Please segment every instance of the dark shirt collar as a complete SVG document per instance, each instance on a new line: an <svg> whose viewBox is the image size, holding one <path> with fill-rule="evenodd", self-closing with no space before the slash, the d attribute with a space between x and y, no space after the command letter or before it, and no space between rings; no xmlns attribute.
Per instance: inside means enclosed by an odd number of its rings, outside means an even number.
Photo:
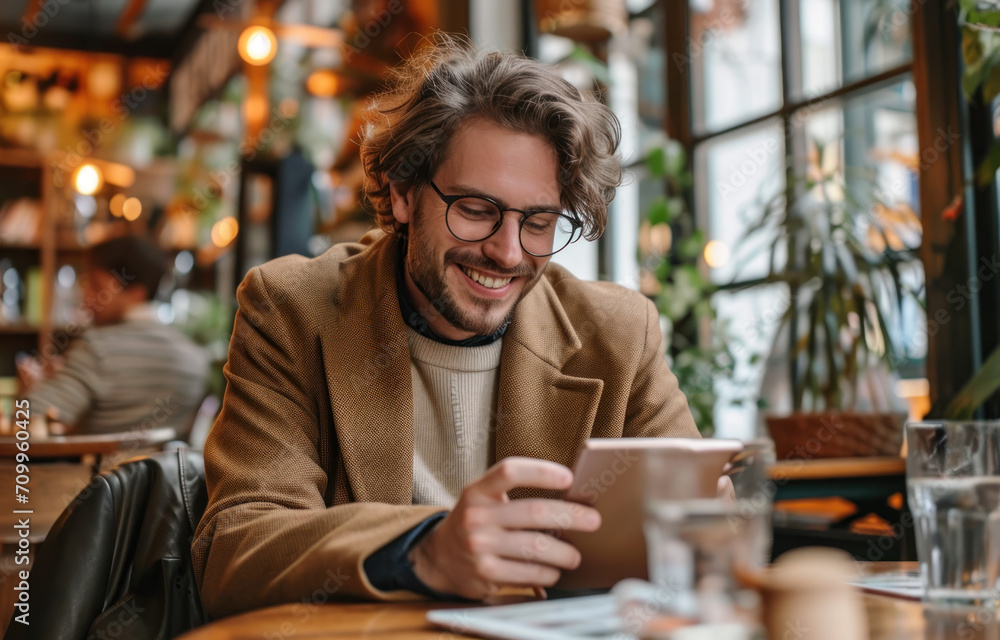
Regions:
<svg viewBox="0 0 1000 640"><path fill-rule="evenodd" d="M432 340L446 345L471 347L489 345L502 337L508 325L504 323L492 334L472 337L458 341L445 338L435 333L417 309L407 290L405 282L405 259L407 247L407 238L403 237L399 243L399 251L396 263L396 286L400 309L404 322L417 333Z"/></svg>

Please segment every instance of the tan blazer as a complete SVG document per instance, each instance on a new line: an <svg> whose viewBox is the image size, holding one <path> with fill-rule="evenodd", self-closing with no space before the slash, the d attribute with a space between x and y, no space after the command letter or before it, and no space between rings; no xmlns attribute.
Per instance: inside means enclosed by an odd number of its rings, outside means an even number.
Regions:
<svg viewBox="0 0 1000 640"><path fill-rule="evenodd" d="M413 409L408 345L395 287L396 238L373 231L356 244L339 244L315 259L287 256L251 270L237 291L239 306L225 370L228 383L222 409L204 448L209 502L191 551L206 609L215 617L276 603L349 597L390 600L418 598L410 592L382 592L371 586L362 568L367 556L442 508L412 505ZM494 449L496 461L514 455L548 459L572 468L580 445L589 437L698 436L685 398L662 356L658 315L653 304L639 294L612 284L579 281L558 265L549 264L542 279L521 302L503 338ZM511 498L548 494L540 491L515 490Z"/></svg>

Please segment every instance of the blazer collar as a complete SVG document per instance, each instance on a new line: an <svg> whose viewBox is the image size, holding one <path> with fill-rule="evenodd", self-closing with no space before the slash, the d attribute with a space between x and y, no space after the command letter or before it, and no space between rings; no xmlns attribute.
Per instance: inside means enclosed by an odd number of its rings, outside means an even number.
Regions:
<svg viewBox="0 0 1000 640"><path fill-rule="evenodd" d="M338 445L354 500L407 504L412 501L413 405L408 342L395 288L395 265L398 239L373 231L360 241L368 247L339 262L338 290L334 292L337 313L320 338ZM602 380L563 375L562 367L583 345L546 274L531 291L522 299L503 338L498 405L496 411L495 460L515 455L553 460L572 467L577 452L590 433L603 386Z"/></svg>

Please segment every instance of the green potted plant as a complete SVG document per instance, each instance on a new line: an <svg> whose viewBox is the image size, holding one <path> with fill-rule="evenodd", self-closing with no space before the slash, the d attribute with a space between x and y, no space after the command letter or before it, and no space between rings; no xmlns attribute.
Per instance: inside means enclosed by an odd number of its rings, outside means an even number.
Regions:
<svg viewBox="0 0 1000 640"><path fill-rule="evenodd" d="M765 416L778 457L832 457L899 454L904 414L891 412L888 398L884 398L885 411L856 412L859 388L865 378L880 369L891 368L906 359L898 339L898 324L906 296L918 301L903 272L919 262L916 250L920 241L920 222L908 206L885 198L873 174L862 170L825 170L824 156L832 147L814 139L813 163L803 174L790 165L786 170L786 188L763 203L760 215L737 250L736 258L746 261L763 243L769 247L767 275L740 288L744 289L780 283L787 287L790 301L779 322L775 348L777 353L787 352L792 414Z"/></svg>
<svg viewBox="0 0 1000 640"><path fill-rule="evenodd" d="M733 380L735 373L736 356L740 345L726 324L717 315L711 299L718 289L706 275L700 262L706 243L705 233L698 228L686 200L692 181L683 146L670 139L653 146L637 168L663 184L663 195L654 198L647 210L640 236L639 260L645 277L639 288L654 298L665 325L666 354L702 435L709 436L715 432L714 410L719 399L715 384L719 380ZM749 400L743 396L731 400L738 404Z"/></svg>

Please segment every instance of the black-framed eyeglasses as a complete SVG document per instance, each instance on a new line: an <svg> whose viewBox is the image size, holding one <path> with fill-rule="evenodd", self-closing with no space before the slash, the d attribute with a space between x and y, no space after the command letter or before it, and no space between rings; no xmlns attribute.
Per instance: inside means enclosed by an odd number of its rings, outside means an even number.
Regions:
<svg viewBox="0 0 1000 640"><path fill-rule="evenodd" d="M523 250L534 257L547 257L559 252L582 235L582 223L576 218L557 211L526 211L509 207L505 208L495 201L485 196L459 195L445 195L431 180L430 185L447 206L445 215L446 225L454 237L465 242L479 242L487 239L497 232L502 225L505 211L513 211L522 214L519 229L519 239Z"/></svg>

